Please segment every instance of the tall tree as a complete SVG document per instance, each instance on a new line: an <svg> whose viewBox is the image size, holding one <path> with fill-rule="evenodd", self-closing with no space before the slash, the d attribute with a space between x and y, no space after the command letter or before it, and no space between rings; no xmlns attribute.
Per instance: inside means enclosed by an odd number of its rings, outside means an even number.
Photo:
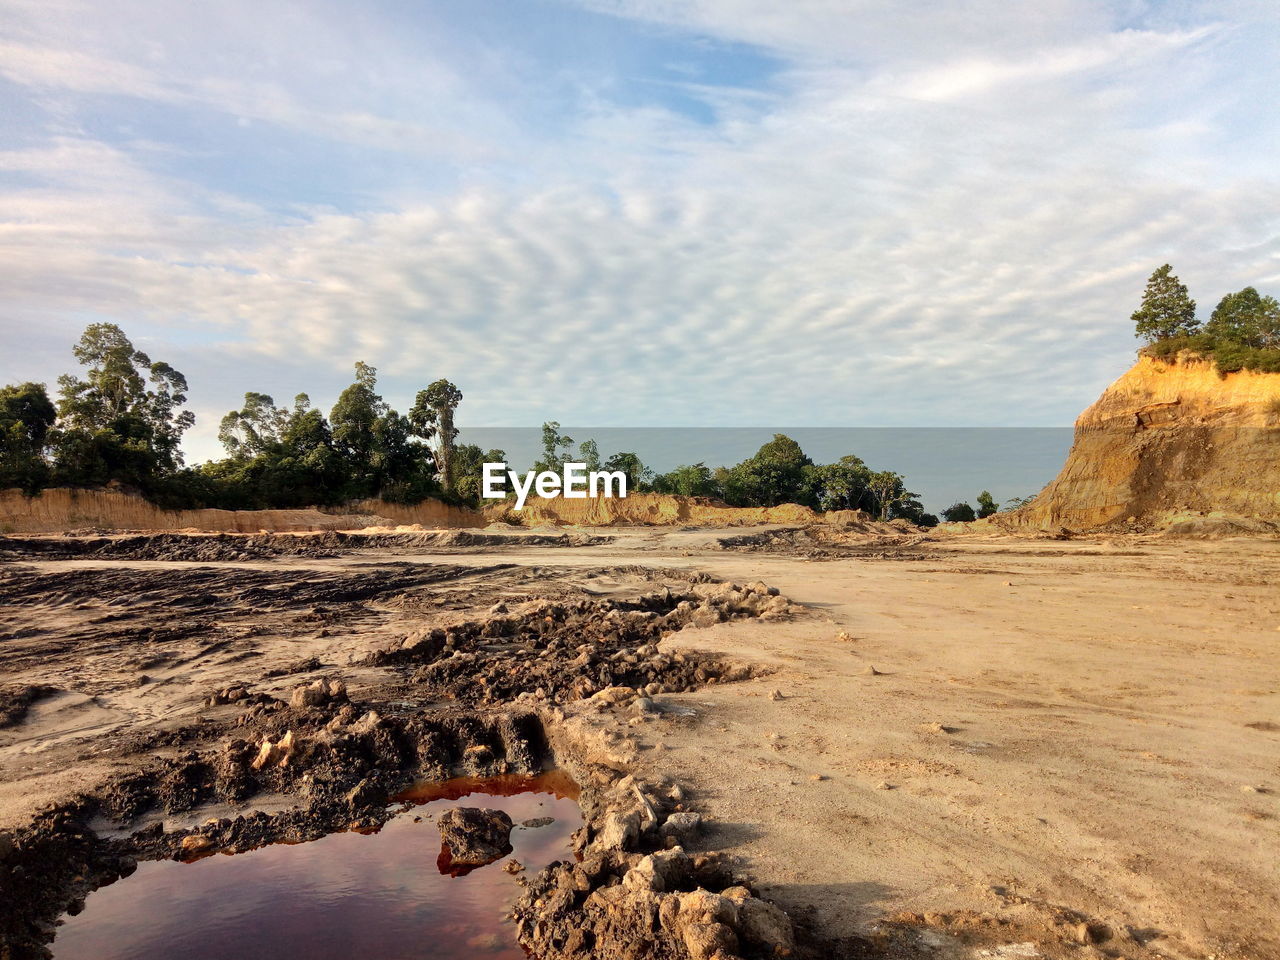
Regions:
<svg viewBox="0 0 1280 960"><path fill-rule="evenodd" d="M1219 340L1259 349L1280 348L1280 305L1274 297L1261 295L1251 286L1234 293L1228 294L1221 299L1204 328L1205 332Z"/></svg>
<svg viewBox="0 0 1280 960"><path fill-rule="evenodd" d="M978 505L977 518L985 518L993 515L999 511L999 503L995 501L989 491L983 490L976 499Z"/></svg>
<svg viewBox="0 0 1280 960"><path fill-rule="evenodd" d="M1165 264L1154 271L1147 283L1139 309L1130 316L1135 323L1136 335L1152 343L1177 336L1191 335L1198 332L1199 326L1195 316L1196 302L1189 297L1188 288L1172 273L1170 264Z"/></svg>
<svg viewBox="0 0 1280 960"><path fill-rule="evenodd" d="M100 322L88 326L72 353L88 371L83 378L67 374L59 378L59 427L56 438L58 472L64 480L74 483L103 483L115 479L147 489L182 466L181 435L194 424L194 414L180 409L186 400L187 382L184 376L165 362L152 362L146 354L136 349L118 325Z"/></svg>
<svg viewBox="0 0 1280 960"><path fill-rule="evenodd" d="M19 385L11 385L0 388L0 489L17 487L32 494L46 483L49 477L49 467L45 454L48 436L56 420L56 410L43 384L29 382Z"/></svg>
<svg viewBox="0 0 1280 960"><path fill-rule="evenodd" d="M455 424L455 412L463 397L461 390L447 379L439 379L418 393L414 405L409 414L409 420L416 434L425 439L436 438L436 457L443 487L447 492L453 492L456 486L455 469L455 444L458 433Z"/></svg>

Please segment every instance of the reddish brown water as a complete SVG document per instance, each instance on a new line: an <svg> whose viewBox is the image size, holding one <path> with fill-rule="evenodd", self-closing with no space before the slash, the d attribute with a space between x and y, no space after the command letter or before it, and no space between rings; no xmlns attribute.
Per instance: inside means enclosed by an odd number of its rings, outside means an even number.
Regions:
<svg viewBox="0 0 1280 960"><path fill-rule="evenodd" d="M504 918L521 887L502 867L514 857L532 871L570 855L569 835L583 823L572 783L560 774L533 778L502 778L492 781L462 780L416 788L396 799L412 806L372 834L336 833L305 844L277 844L234 855L214 855L191 863L143 862L134 875L91 894L81 915L66 919L52 947L56 960L347 960L466 960L525 960L511 923ZM511 834L513 854L458 878L443 875L437 865L441 844L436 819L444 810L460 804L506 810L516 824L531 818L554 817L554 824L532 829L517 827Z"/></svg>

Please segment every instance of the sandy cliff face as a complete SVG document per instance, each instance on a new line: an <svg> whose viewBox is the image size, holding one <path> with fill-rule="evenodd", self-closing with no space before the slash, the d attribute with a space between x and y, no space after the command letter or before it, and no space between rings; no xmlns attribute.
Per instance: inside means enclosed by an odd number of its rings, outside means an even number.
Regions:
<svg viewBox="0 0 1280 960"><path fill-rule="evenodd" d="M1183 355L1176 363L1143 357L1076 420L1074 445L1059 476L1026 508L1000 517L1002 525L1047 529L1083 530L1128 525L1130 517L1145 524L1162 524L1186 514L1222 514L1266 520L1280 520L1280 375L1244 371L1221 376L1209 361Z"/></svg>
<svg viewBox="0 0 1280 960"><path fill-rule="evenodd" d="M215 532L271 532L347 530L415 524L433 528L472 527L482 526L486 523L481 513L432 500L410 506L367 500L339 509L256 510L236 511L209 509L167 511L141 498L112 490L82 490L55 488L28 499L19 490L0 490L0 533L54 533L87 528L102 530L191 530Z"/></svg>

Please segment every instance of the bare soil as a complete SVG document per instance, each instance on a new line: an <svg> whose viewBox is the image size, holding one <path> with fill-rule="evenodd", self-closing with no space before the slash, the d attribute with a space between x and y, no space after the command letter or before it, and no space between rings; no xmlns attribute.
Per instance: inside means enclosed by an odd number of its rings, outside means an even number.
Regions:
<svg viewBox="0 0 1280 960"><path fill-rule="evenodd" d="M598 531L0 538L0 957L38 956L60 915L138 860L307 835L386 816L386 797L417 779L535 772L554 760L584 787L583 868L532 877L520 935L538 956L696 956L704 933L724 955L768 956L740 904L717 922L660 922L662 905L696 887L777 902L796 923L795 956L1280 957L1280 540L1191 540L1136 536L1055 539L811 533L797 527L726 530L613 528ZM671 889L638 883L642 859L673 843L664 821L686 811L704 817ZM626 793L643 798L636 835L604 843ZM625 928L652 908L649 940ZM640 898L625 905L600 892L617 887ZM571 927L597 931L600 941L568 940Z"/></svg>

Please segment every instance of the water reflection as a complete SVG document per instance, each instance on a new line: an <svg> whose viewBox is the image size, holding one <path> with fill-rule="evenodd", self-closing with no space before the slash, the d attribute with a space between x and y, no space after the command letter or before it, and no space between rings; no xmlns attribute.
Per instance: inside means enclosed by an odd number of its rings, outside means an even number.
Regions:
<svg viewBox="0 0 1280 960"><path fill-rule="evenodd" d="M52 947L56 960L234 960L348 960L354 956L371 960L464 960L524 960L511 924L503 919L520 888L504 867L514 857L532 871L569 854L569 834L582 823L573 783L559 773L535 778L505 777L493 781L461 780L419 787L395 798L407 808L375 834L338 833L303 844L278 844L235 855L214 855L192 863L144 862L134 875L93 893L81 914L66 921ZM515 823L512 855L457 879L441 874L436 863L442 846L435 817L458 804L504 809ZM554 823L536 828L521 828L522 821L553 817Z"/></svg>

